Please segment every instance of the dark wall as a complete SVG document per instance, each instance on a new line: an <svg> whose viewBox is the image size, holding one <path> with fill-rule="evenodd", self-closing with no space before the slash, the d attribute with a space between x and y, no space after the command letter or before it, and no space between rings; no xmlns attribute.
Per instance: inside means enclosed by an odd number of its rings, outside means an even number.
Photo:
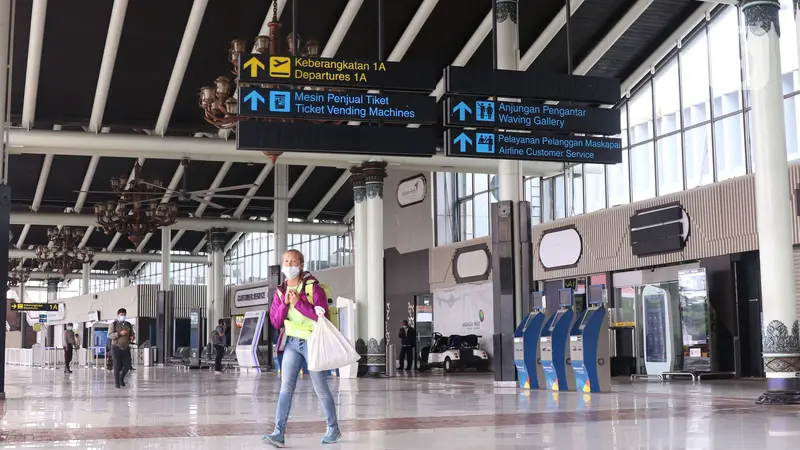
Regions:
<svg viewBox="0 0 800 450"><path fill-rule="evenodd" d="M544 281L544 294L546 297L546 314L549 316L559 309L559 303L558 298L559 290L563 288L563 280Z"/></svg>
<svg viewBox="0 0 800 450"><path fill-rule="evenodd" d="M737 277L737 292L738 300L740 348L741 354L741 368L743 377L760 377L764 376L762 357L761 326L761 312L762 306L761 299L759 252L748 252L741 255L735 264Z"/></svg>
<svg viewBox="0 0 800 450"><path fill-rule="evenodd" d="M713 309L715 314L716 339L717 343L716 347L718 366L717 370L725 372L734 370L734 336L738 336L736 292L733 266L730 255L701 259L700 266L706 269L707 282L709 302Z"/></svg>
<svg viewBox="0 0 800 450"><path fill-rule="evenodd" d="M392 248L384 251L385 265L385 296L388 307L388 320L386 320L386 329L390 335L391 339L389 343L397 345L398 353L401 343L397 335L402 320L410 318L409 305L413 306L415 302L415 296L430 293L429 249L402 254Z"/></svg>

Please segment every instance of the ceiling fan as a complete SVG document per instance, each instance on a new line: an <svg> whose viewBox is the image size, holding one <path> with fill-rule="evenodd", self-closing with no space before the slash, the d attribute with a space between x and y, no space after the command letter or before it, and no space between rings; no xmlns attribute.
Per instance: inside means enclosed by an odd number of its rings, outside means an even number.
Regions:
<svg viewBox="0 0 800 450"><path fill-rule="evenodd" d="M237 191L258 187L256 184L248 184L190 191L187 186L189 158L185 158L181 161L184 171L181 190L173 190L166 187L159 181L147 181L140 177L141 166L137 162L134 168L134 173L131 179L124 177L116 177L111 179L112 191L74 191L95 194L114 194L120 196L118 207L149 202L160 202L167 203L174 197L180 203L187 203L193 201L217 209L231 209L205 199L204 197L259 200L288 200L290 198L258 196L248 196L240 194L228 194L224 192Z"/></svg>

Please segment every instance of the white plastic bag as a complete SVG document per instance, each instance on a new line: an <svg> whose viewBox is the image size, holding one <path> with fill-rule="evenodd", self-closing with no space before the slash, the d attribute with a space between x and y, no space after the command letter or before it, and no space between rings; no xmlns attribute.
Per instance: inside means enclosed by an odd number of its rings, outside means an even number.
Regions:
<svg viewBox="0 0 800 450"><path fill-rule="evenodd" d="M324 309L316 306L315 310L319 316L314 329L308 340L308 367L309 371L324 371L331 370L343 367L358 361L360 356L349 342L324 315L325 313Z"/></svg>

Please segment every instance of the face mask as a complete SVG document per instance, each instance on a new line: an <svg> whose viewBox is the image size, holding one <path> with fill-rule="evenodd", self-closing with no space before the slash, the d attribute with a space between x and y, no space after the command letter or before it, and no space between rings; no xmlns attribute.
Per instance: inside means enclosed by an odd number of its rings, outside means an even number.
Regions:
<svg viewBox="0 0 800 450"><path fill-rule="evenodd" d="M126 316L125 315L121 315L117 317L120 322L124 322L126 320Z"/></svg>
<svg viewBox="0 0 800 450"><path fill-rule="evenodd" d="M287 279L292 280L298 277L300 273L300 268L296 266L283 266L282 268L282 272L285 276Z"/></svg>
<svg viewBox="0 0 800 450"><path fill-rule="evenodd" d="M73 327L72 326L68 326L67 329L67 330L71 330L69 331L73 330Z"/></svg>

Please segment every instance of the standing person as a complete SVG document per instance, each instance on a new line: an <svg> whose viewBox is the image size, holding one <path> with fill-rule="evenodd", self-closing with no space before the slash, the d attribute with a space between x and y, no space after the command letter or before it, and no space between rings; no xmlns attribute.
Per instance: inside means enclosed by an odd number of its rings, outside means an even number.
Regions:
<svg viewBox="0 0 800 450"><path fill-rule="evenodd" d="M73 323L68 323L65 330L63 334L63 345L65 361L65 368L64 373L72 373L70 367L71 361L72 363L74 349L76 345L76 336L73 330Z"/></svg>
<svg viewBox="0 0 800 450"><path fill-rule="evenodd" d="M414 370L414 359L416 343L416 332L414 328L410 326L408 320L402 320L402 326L398 334L401 341L401 349L399 359L399 370L404 370L403 365L405 359L406 362L406 366L405 370Z"/></svg>
<svg viewBox="0 0 800 450"><path fill-rule="evenodd" d="M224 327L220 325L213 330L210 335L210 343L213 345L216 352L214 370L215 374L222 374L222 360L225 352Z"/></svg>
<svg viewBox="0 0 800 450"><path fill-rule="evenodd" d="M124 379L130 369L131 362L130 353L130 344L135 340L135 334L132 325L126 321L126 308L120 308L117 313L117 318L109 327L108 337L111 345L111 352L113 360L113 368L116 388L118 388L126 386Z"/></svg>
<svg viewBox="0 0 800 450"><path fill-rule="evenodd" d="M316 308L322 308L328 318L328 305L325 291L311 274L304 271L304 255L296 250L289 250L284 254L282 272L287 280L277 288L270 309L270 320L275 329L285 328L287 337L281 365L281 385L277 407L274 432L261 437L263 442L282 449L285 445L285 431L292 404L292 399L301 367L308 358L308 346L307 342L318 318ZM321 444L332 444L338 442L342 436L339 428L334 400L328 385L326 372L312 371L310 373L314 388L319 399L326 418L327 428ZM308 298L308 284L313 285L313 298Z"/></svg>

